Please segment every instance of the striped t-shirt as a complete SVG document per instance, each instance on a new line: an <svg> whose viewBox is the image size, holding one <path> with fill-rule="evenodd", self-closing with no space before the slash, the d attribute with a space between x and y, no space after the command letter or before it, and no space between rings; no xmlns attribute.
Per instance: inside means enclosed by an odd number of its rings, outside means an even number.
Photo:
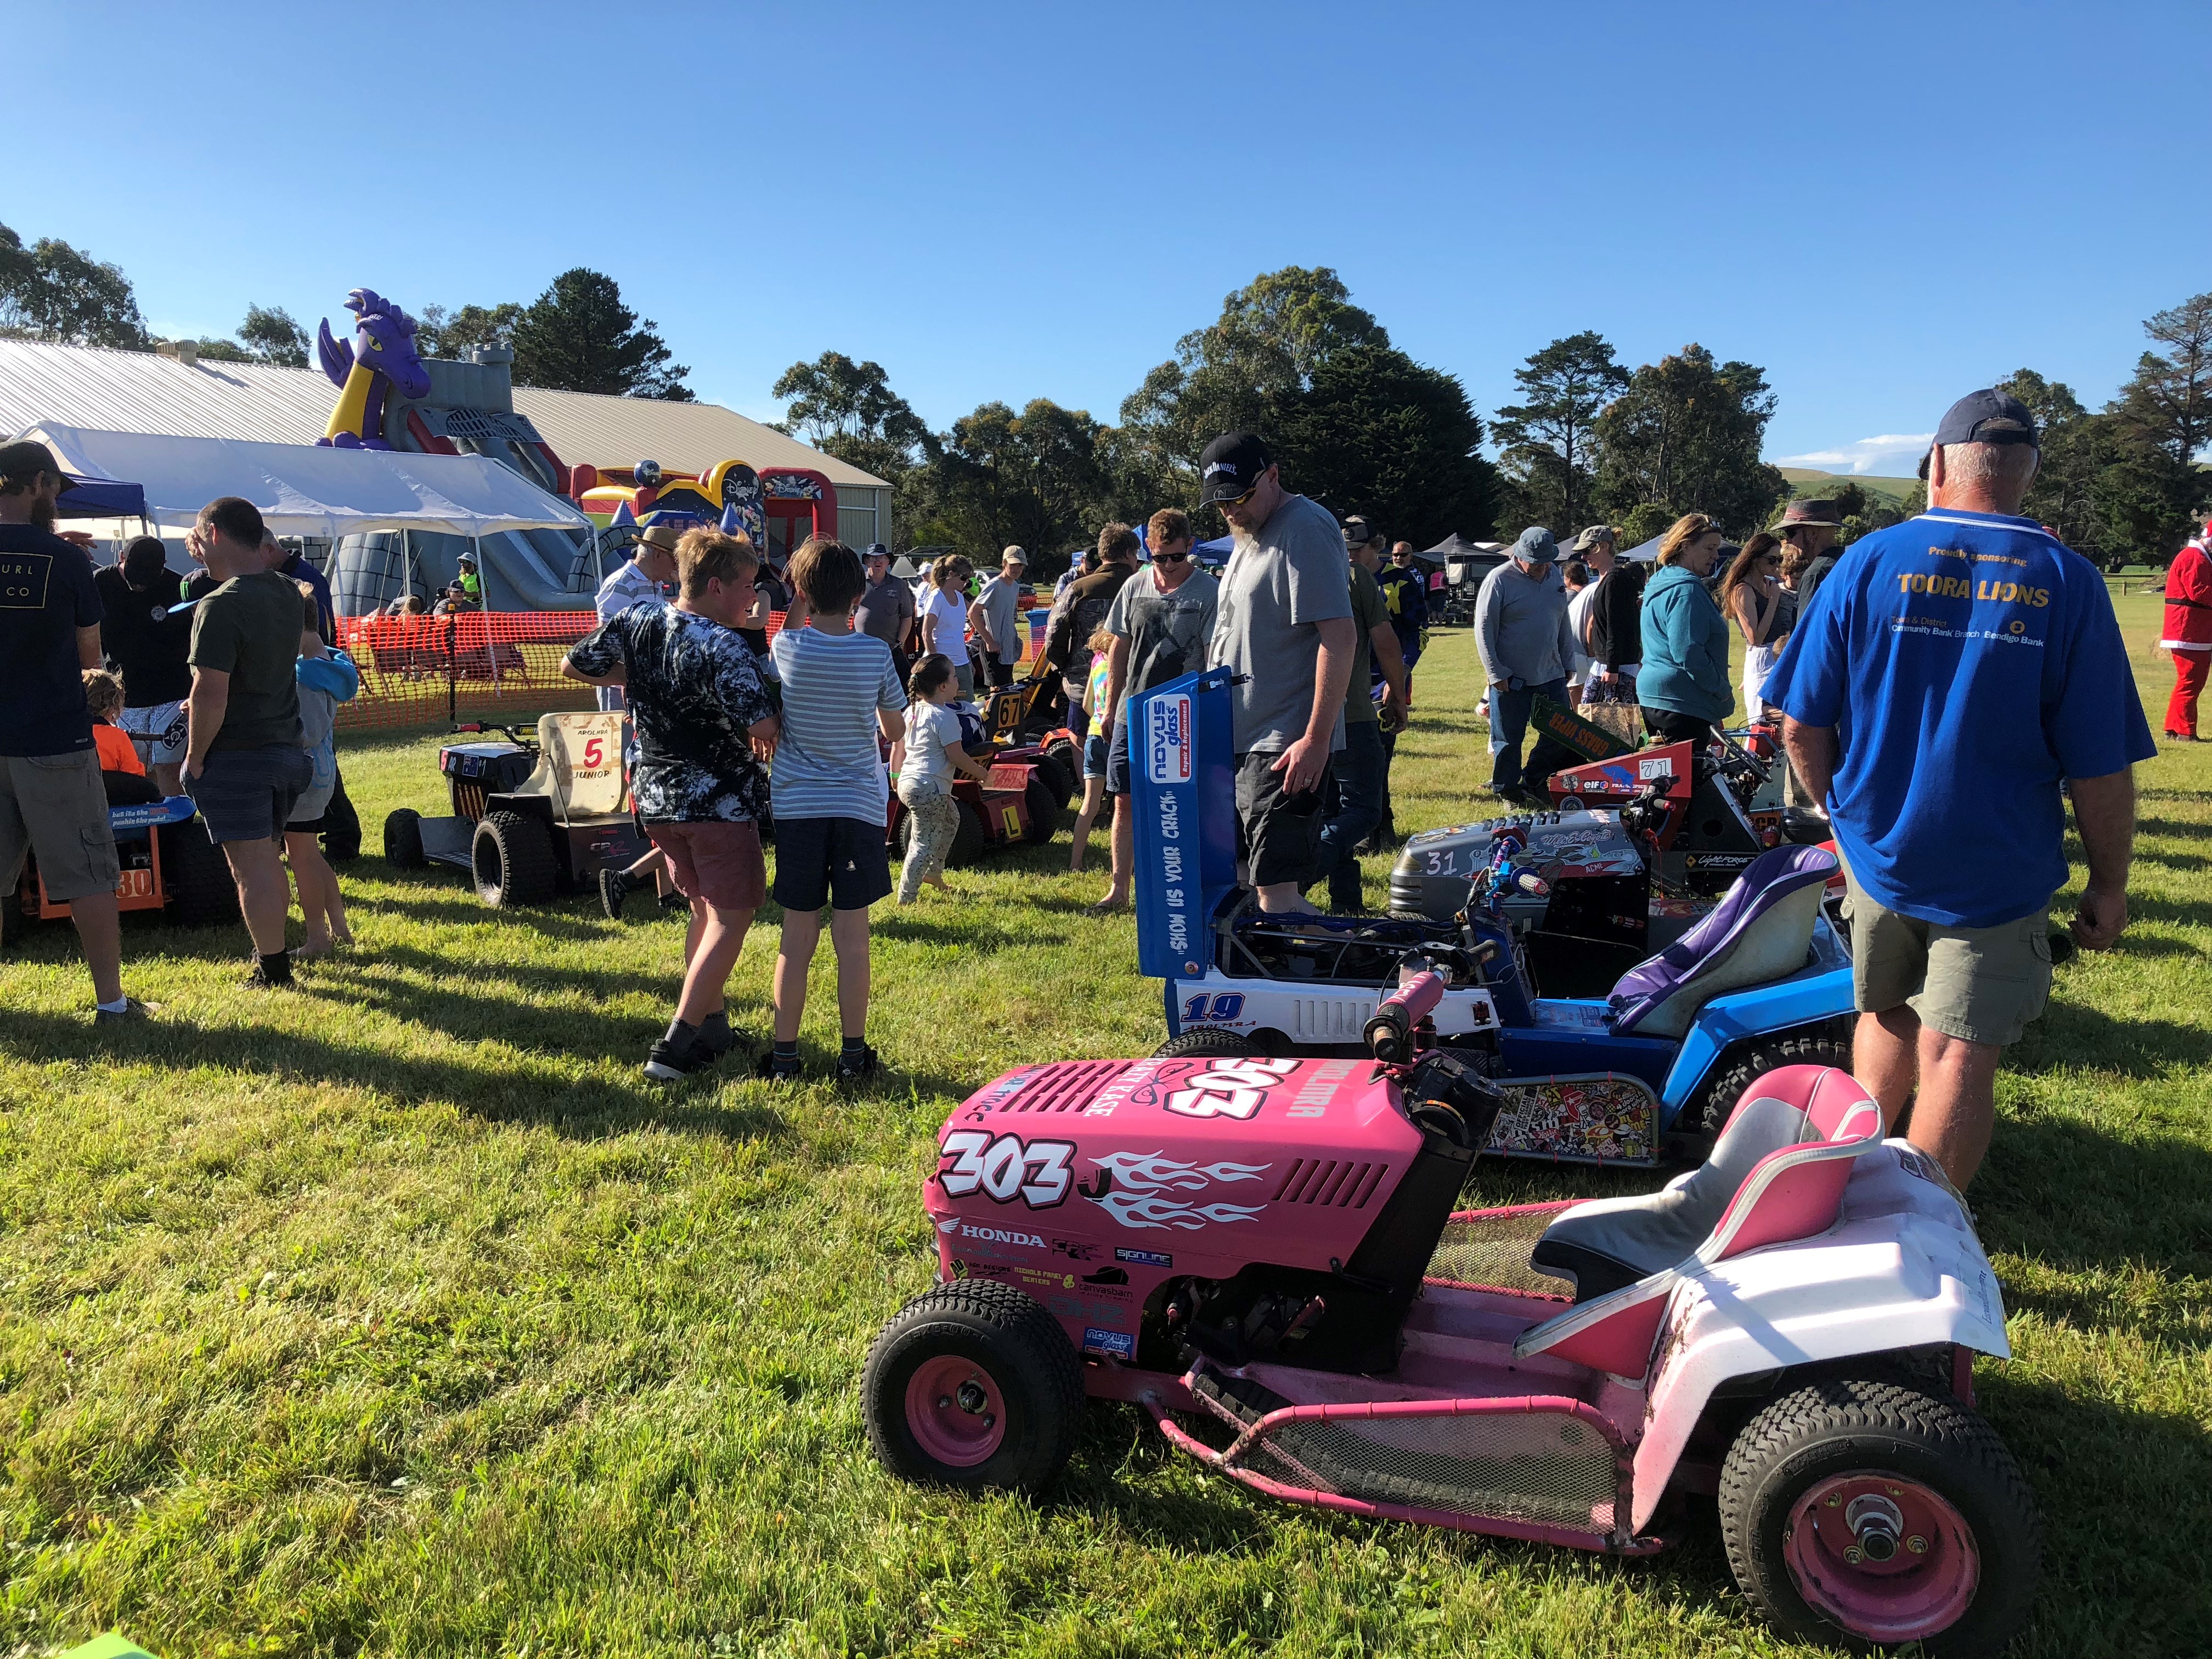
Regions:
<svg viewBox="0 0 2212 1659"><path fill-rule="evenodd" d="M782 686L781 729L772 769L772 809L777 820L842 817L881 823L885 817L888 795L885 770L878 744L878 709L903 711L908 703L884 641L865 634L826 635L810 626L777 633L770 649Z"/></svg>

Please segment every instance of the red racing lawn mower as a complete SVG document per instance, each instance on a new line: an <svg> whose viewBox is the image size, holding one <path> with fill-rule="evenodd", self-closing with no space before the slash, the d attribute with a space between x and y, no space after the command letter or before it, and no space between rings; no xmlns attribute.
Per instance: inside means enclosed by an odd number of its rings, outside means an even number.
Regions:
<svg viewBox="0 0 2212 1659"><path fill-rule="evenodd" d="M1064 727L1037 728L1042 681L1032 680L989 692L978 705L956 702L949 706L960 720L963 750L974 760L989 764L989 776L981 781L955 776L951 792L959 823L947 865L969 866L996 848L1047 843L1058 832L1079 778L1079 756L1073 733ZM886 835L897 859L904 860L910 840L909 814L894 790L888 802Z"/></svg>
<svg viewBox="0 0 2212 1659"><path fill-rule="evenodd" d="M1878 1107L1846 1073L1814 1065L1770 1072L1746 1090L1703 1165L1648 1196L1461 1211L1459 1195L1501 1106L1498 1090L1446 1050L1418 1048L1443 985L1426 974L1385 1000L1369 1029L1372 1058L1170 1057L1047 1062L1008 1073L970 1095L946 1120L922 1200L935 1229L939 1283L893 1319L871 1348L863 1383L867 1433L878 1460L900 1477L962 1489L1046 1487L1071 1457L1086 1399L1134 1403L1176 1447L1257 1494L1357 1515L1633 1557L1662 1549L1688 1525L1684 1498L1711 1495L1735 1579L1768 1621L1799 1638L1995 1655L2023 1625L2040 1575L2035 1505L2013 1457L1974 1406L1972 1355L2008 1356L2001 1293L1966 1206L1934 1164L1884 1131Z"/></svg>

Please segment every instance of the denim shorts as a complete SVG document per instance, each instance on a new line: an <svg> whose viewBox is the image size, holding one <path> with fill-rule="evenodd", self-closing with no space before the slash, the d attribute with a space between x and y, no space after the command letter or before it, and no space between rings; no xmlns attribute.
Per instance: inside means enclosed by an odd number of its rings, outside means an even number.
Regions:
<svg viewBox="0 0 2212 1659"><path fill-rule="evenodd" d="M1105 779L1108 775L1109 761L1107 739L1103 733L1094 730L1084 740L1083 760L1083 775L1085 779Z"/></svg>
<svg viewBox="0 0 2212 1659"><path fill-rule="evenodd" d="M295 744L275 744L252 748L212 750L198 777L186 776L185 788L198 806L213 842L282 838L297 799L307 791L313 775L310 753Z"/></svg>

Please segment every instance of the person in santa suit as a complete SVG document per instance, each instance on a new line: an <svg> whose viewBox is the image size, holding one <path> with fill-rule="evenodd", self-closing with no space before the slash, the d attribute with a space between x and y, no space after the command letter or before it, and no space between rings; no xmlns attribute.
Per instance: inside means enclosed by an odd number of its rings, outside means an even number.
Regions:
<svg viewBox="0 0 2212 1659"><path fill-rule="evenodd" d="M2169 566L2165 589L2165 606L2160 648L2172 654L2178 675L2164 720L2164 736L2177 740L2197 741L2197 702L2212 667L2212 556L2208 556L2207 543L2212 540L2212 520L2184 546Z"/></svg>

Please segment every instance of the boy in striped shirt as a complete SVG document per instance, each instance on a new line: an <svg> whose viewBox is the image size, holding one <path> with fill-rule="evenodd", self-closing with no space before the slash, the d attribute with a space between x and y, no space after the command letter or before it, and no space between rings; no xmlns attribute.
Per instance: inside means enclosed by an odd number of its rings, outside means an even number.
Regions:
<svg viewBox="0 0 2212 1659"><path fill-rule="evenodd" d="M810 626L779 632L770 649L782 688L782 725L771 775L778 859L772 896L786 913L774 981L774 1046L759 1069L768 1079L796 1079L801 1073L798 1045L808 972L821 932L821 910L827 902L836 959L842 1046L835 1071L839 1083L864 1080L878 1068L878 1055L864 1041L870 987L869 906L891 891L885 833L888 788L878 737L895 744L903 736L907 696L884 641L853 629L851 612L866 586L864 568L852 549L819 537L803 544L789 562L788 577L810 610Z"/></svg>

